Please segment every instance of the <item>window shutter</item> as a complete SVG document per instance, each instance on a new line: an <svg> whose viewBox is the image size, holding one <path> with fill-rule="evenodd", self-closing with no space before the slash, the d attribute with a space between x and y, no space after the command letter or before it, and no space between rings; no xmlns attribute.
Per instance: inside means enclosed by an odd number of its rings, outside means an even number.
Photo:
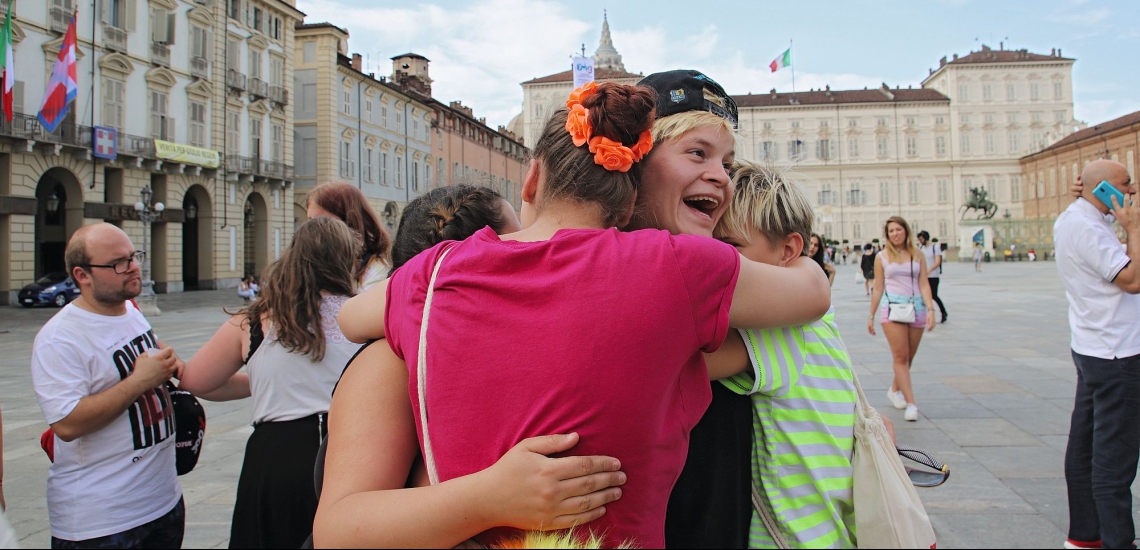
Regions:
<svg viewBox="0 0 1140 550"><path fill-rule="evenodd" d="M167 37L166 38L167 28L165 19L163 16L163 11L158 8L151 8L150 13L149 25L150 31L151 41L156 43L165 44Z"/></svg>
<svg viewBox="0 0 1140 550"><path fill-rule="evenodd" d="M102 23L107 24L111 24L112 22L111 13L112 15L112 4L113 0L103 0L102 4L101 13L101 19Z"/></svg>
<svg viewBox="0 0 1140 550"><path fill-rule="evenodd" d="M171 141L177 141L176 136L176 120L168 116L164 116L165 125L163 135L164 140Z"/></svg>
<svg viewBox="0 0 1140 550"><path fill-rule="evenodd" d="M121 0L125 8L126 21L125 30L132 32L136 30L136 20L137 16L136 11L136 2L139 0ZM111 0L104 0L105 2L109 2Z"/></svg>
<svg viewBox="0 0 1140 550"><path fill-rule="evenodd" d="M176 19L174 13L166 12L166 19L165 23L166 31L165 44L170 45L175 44L175 29Z"/></svg>

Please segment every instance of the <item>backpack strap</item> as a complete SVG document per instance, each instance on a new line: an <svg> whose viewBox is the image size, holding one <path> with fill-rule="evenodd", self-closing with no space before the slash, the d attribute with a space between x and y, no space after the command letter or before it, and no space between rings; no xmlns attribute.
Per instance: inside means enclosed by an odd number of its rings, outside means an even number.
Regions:
<svg viewBox="0 0 1140 550"><path fill-rule="evenodd" d="M261 324L261 320L259 316L248 316L250 332L250 345L248 353L244 361L244 364L248 364L254 354L264 340L264 335Z"/></svg>

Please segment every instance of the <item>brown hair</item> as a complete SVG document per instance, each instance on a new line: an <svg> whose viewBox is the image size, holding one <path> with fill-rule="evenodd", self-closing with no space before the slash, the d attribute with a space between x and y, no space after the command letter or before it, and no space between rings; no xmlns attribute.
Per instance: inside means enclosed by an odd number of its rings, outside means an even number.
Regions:
<svg viewBox="0 0 1140 550"><path fill-rule="evenodd" d="M356 285L353 275L353 269L358 253L353 232L345 223L331 218L321 217L307 221L297 230L292 243L278 260L269 266L262 277L261 297L239 313L250 318L268 318L272 323L277 341L292 353L308 354L314 362L324 359L325 340L320 309L323 291L336 296L354 296Z"/></svg>
<svg viewBox="0 0 1140 550"><path fill-rule="evenodd" d="M338 218L361 238L359 263L353 268L353 275L358 283L362 282L370 261L379 257L385 264L389 263L390 237L381 225L377 216L360 190L350 184L342 182L329 182L313 188L307 195L307 204L314 204Z"/></svg>
<svg viewBox="0 0 1140 550"><path fill-rule="evenodd" d="M903 250L896 248L889 238L888 232L889 224L893 222L901 226L905 232L904 249L911 255L911 261L916 261L918 250L914 243L914 237L907 221L901 217L897 216L891 216L884 224L883 229L886 242L884 248L887 254L888 261L892 263L900 263L900 255Z"/></svg>
<svg viewBox="0 0 1140 550"><path fill-rule="evenodd" d="M501 205L504 200L499 194L489 188L460 184L433 189L409 203L401 217L392 249L393 272L419 253L447 240L461 241L488 225L498 234L502 231L507 221L502 214Z"/></svg>
<svg viewBox="0 0 1140 550"><path fill-rule="evenodd" d="M541 209L547 202L566 199L595 206L607 226L614 226L631 212L633 199L640 181L641 164L636 162L628 172L610 171L595 163L594 156L585 145L579 147L574 145L571 134L566 130L567 109L560 109L552 115L534 149L534 157L542 163L545 186L544 192L535 203ZM589 110L589 119L594 135L608 138L628 147L636 144L641 133L653 127L656 93L652 88L609 83L603 83L597 87L597 92L584 98L582 105Z"/></svg>

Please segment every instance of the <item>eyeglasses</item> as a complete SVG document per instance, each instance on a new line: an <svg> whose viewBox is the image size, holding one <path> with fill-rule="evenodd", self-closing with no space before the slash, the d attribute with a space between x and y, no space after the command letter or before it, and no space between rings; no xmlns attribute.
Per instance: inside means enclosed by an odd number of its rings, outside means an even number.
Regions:
<svg viewBox="0 0 1140 550"><path fill-rule="evenodd" d="M141 265L147 253L140 251L135 253L127 259L120 260L112 264L86 264L86 267L93 267L113 269L116 274L123 274L129 271L132 266L132 262L136 264Z"/></svg>

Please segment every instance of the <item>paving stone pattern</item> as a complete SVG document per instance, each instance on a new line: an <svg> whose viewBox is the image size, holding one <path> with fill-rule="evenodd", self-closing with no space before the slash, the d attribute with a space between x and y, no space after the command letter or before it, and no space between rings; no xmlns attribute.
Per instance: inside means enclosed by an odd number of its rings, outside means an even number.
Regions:
<svg viewBox="0 0 1140 550"><path fill-rule="evenodd" d="M944 487L919 490L939 537L939 548L1060 547L1067 529L1067 510L1062 465L1076 376L1068 350L1067 304L1053 263L985 264L979 275L970 264L947 265L940 292L950 311L950 321L925 335L912 370L921 417L917 423L904 422L901 411L891 408L885 394L891 379L891 356L881 329L875 338L865 332L870 300L855 281L855 265L839 265L833 294L839 325L871 403L895 422L900 442L927 450L952 467L952 477ZM39 447L39 435L46 427L31 389L29 367L32 339L55 309L0 308L0 405L3 409L5 474L4 485L11 520L25 547L47 547L50 542L44 493L48 462ZM185 548L226 547L235 491L246 440L252 430L247 402L225 404L205 403L209 423L202 457L195 471L181 479L188 509ZM157 335L187 358L202 345L226 318L223 306L235 312L242 303L230 290L160 296L163 315L152 319Z"/></svg>

